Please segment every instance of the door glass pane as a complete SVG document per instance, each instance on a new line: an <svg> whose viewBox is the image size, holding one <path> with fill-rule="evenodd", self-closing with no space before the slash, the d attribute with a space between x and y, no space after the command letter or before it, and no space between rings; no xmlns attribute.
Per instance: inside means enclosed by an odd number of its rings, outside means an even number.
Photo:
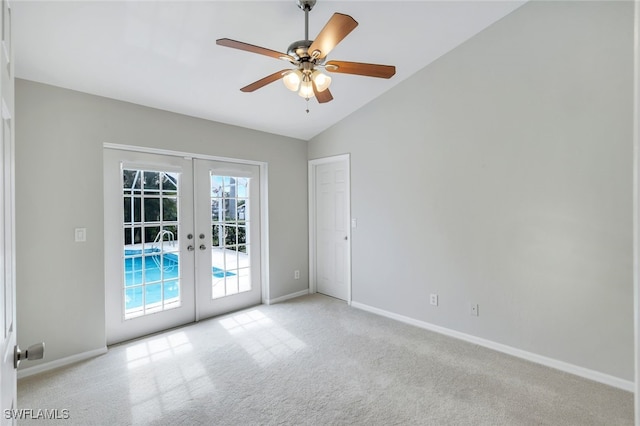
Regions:
<svg viewBox="0 0 640 426"><path fill-rule="evenodd" d="M177 222L178 213L177 209L178 205L178 198L162 198L163 206L162 210L163 218L163 222Z"/></svg>
<svg viewBox="0 0 640 426"><path fill-rule="evenodd" d="M251 289L249 251L247 237L251 224L248 207L248 200L250 192L250 178L214 175L210 174L211 192L212 266L212 298L215 299L252 290Z"/></svg>
<svg viewBox="0 0 640 426"><path fill-rule="evenodd" d="M179 173L124 169L122 175L123 188L124 266L124 287L122 292L124 309L126 319L174 308L179 307L181 303L180 276L180 257L178 241L179 223L178 206L179 202L178 185Z"/></svg>
<svg viewBox="0 0 640 426"><path fill-rule="evenodd" d="M149 223L150 222L158 222L160 219L160 197L144 197L144 212L145 222Z"/></svg>

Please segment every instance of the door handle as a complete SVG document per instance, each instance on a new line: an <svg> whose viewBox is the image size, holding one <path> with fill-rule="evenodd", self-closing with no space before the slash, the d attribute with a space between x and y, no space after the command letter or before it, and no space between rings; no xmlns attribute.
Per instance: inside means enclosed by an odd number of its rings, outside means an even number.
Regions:
<svg viewBox="0 0 640 426"><path fill-rule="evenodd" d="M199 247L200 250L206 250L206 246L203 244L202 243Z"/></svg>
<svg viewBox="0 0 640 426"><path fill-rule="evenodd" d="M187 248L188 251L193 251L195 250L193 245L189 245Z"/></svg>
<svg viewBox="0 0 640 426"><path fill-rule="evenodd" d="M29 346L26 351L22 352L18 345L15 345L14 350L14 368L18 368L19 363L22 359L31 360L43 359L44 355L45 343L41 342L36 344Z"/></svg>

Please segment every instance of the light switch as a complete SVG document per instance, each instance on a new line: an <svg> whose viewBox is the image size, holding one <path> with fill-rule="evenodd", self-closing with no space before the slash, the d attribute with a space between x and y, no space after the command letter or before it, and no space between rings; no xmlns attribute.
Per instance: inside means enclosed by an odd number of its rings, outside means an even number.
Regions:
<svg viewBox="0 0 640 426"><path fill-rule="evenodd" d="M75 228L75 242L86 242L86 228Z"/></svg>

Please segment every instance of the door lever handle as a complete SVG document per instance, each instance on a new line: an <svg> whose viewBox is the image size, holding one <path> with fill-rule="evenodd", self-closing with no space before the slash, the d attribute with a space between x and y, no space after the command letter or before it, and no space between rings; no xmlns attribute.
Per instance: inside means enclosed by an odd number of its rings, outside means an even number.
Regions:
<svg viewBox="0 0 640 426"><path fill-rule="evenodd" d="M188 251L194 251L195 249L193 245L189 245L187 248Z"/></svg>
<svg viewBox="0 0 640 426"><path fill-rule="evenodd" d="M200 250L206 250L206 246L203 244L202 243L199 247Z"/></svg>
<svg viewBox="0 0 640 426"><path fill-rule="evenodd" d="M30 346L24 352L20 349L18 345L15 345L14 350L14 368L18 368L19 363L22 359L31 360L43 359L44 355L45 343L41 342Z"/></svg>

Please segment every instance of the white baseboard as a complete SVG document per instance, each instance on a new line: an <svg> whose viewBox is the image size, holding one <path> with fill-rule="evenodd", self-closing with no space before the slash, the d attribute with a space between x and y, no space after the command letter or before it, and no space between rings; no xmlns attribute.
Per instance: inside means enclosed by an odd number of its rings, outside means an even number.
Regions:
<svg viewBox="0 0 640 426"><path fill-rule="evenodd" d="M107 346L101 348L77 354L71 356L40 364L19 370L17 374L18 378L19 379L31 376L40 373L88 359L107 353Z"/></svg>
<svg viewBox="0 0 640 426"><path fill-rule="evenodd" d="M309 294L309 290L308 289L293 293L287 295L272 299L268 299L266 302L267 305L269 305L282 302L291 299Z"/></svg>
<svg viewBox="0 0 640 426"><path fill-rule="evenodd" d="M626 380L613 376L540 355L495 342L485 339L446 328L367 305L358 302L352 301L351 306L355 308L376 314L425 329L441 334L481 346L517 357L539 364L565 372L614 387L631 392L635 392L635 386L634 382Z"/></svg>

